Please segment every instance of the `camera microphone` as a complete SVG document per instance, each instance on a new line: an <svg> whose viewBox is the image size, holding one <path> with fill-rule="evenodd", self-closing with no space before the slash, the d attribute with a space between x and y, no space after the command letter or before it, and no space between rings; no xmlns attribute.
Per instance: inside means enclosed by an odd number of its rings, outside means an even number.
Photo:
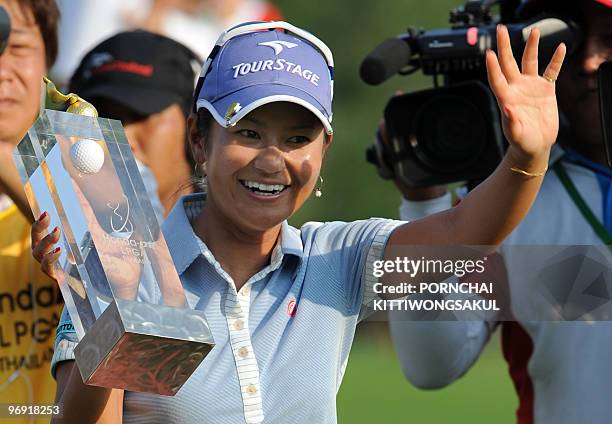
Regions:
<svg viewBox="0 0 612 424"><path fill-rule="evenodd" d="M7 45L9 37L11 30L11 25L10 18L7 12L4 7L0 6L0 55L3 53Z"/></svg>
<svg viewBox="0 0 612 424"><path fill-rule="evenodd" d="M412 31L384 41L370 52L363 61L360 68L361 79L372 86L380 84L396 74L404 74L404 68L408 65L412 65L411 71L420 68L425 75L448 75L452 78L457 75L473 74L479 79L478 73L484 75L485 66L485 54L487 47L496 50L496 25L491 23L479 26L459 27L426 31ZM545 17L531 22L507 24L514 55L520 58L531 30L536 27L540 29L540 61L545 64L552 56L559 43L564 42L567 46L569 55L580 40L580 31L573 23L554 17Z"/></svg>
<svg viewBox="0 0 612 424"><path fill-rule="evenodd" d="M360 76L363 81L371 85L378 85L385 81L394 75L410 62L412 54L409 44L405 40L395 37L384 41L371 51L363 61L360 67Z"/></svg>

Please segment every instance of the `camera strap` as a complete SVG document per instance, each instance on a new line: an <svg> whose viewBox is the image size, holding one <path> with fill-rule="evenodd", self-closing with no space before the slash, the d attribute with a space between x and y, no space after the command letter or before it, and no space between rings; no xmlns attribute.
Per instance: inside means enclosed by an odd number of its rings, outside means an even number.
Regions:
<svg viewBox="0 0 612 424"><path fill-rule="evenodd" d="M584 199L580 194L564 168L559 160L553 167L554 171L563 185L568 194L591 227L600 239L607 245L612 245L612 237L605 227L597 218Z"/></svg>

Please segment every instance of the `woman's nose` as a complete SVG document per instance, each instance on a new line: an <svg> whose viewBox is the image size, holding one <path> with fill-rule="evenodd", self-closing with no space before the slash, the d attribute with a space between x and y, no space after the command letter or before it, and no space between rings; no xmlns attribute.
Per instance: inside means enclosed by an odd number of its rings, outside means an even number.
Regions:
<svg viewBox="0 0 612 424"><path fill-rule="evenodd" d="M285 169L285 160L282 152L276 147L272 146L264 149L259 153L255 161L255 167L259 170L265 173L270 174L274 174L279 172Z"/></svg>

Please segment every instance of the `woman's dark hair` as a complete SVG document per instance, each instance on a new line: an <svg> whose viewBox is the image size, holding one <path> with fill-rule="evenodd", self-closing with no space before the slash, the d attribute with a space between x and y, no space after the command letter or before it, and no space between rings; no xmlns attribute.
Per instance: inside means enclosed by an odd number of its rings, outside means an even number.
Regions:
<svg viewBox="0 0 612 424"><path fill-rule="evenodd" d="M60 17L60 13L55 0L16 0L26 18L29 16L28 11L32 13L35 23L38 27L44 43L45 49L45 58L47 68L51 68L57 58L58 50L58 25Z"/></svg>
<svg viewBox="0 0 612 424"><path fill-rule="evenodd" d="M202 135L206 135L206 133L210 130L210 126L213 118L210 112L205 108L200 108L197 113L197 127L199 131L203 133Z"/></svg>
<svg viewBox="0 0 612 424"><path fill-rule="evenodd" d="M198 171L200 169L193 155L193 154L189 140L186 144L186 155L191 168L193 170L192 174L191 183L194 191L206 192L206 187L205 176ZM213 118L209 111L204 108L200 108L197 113L196 125L199 132L200 132L205 136L210 129L211 123Z"/></svg>
<svg viewBox="0 0 612 424"><path fill-rule="evenodd" d="M205 108L200 108L197 113L197 117L196 124L198 130L204 138L205 138L210 130L212 122L213 122L213 118L210 112ZM207 151L210 147L208 143L205 143L204 148Z"/></svg>

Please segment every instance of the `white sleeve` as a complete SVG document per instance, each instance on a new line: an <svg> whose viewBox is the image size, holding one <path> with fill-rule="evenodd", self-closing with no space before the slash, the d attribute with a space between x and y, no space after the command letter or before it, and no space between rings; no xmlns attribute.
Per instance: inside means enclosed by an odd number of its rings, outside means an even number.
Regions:
<svg viewBox="0 0 612 424"><path fill-rule="evenodd" d="M463 375L477 359L489 338L492 327L491 323L484 321L424 321L424 317L413 316L414 312L404 311L394 311L389 314L391 335L405 376L416 387L427 389L441 388L451 383ZM400 218L405 221L413 220L451 208L451 194L447 192L444 196L424 201L409 201L403 198L400 207Z"/></svg>
<svg viewBox="0 0 612 424"><path fill-rule="evenodd" d="M487 322L481 321L412 321L400 316L403 312L395 311L390 319L390 327L392 339L405 377L416 387L424 389L434 389L446 386L465 374L479 356L490 336L490 328Z"/></svg>
<svg viewBox="0 0 612 424"><path fill-rule="evenodd" d="M400 219L404 221L411 221L448 209L452 206L451 193L448 192L442 196L428 200L420 201L409 201L403 197L399 208L400 214Z"/></svg>

